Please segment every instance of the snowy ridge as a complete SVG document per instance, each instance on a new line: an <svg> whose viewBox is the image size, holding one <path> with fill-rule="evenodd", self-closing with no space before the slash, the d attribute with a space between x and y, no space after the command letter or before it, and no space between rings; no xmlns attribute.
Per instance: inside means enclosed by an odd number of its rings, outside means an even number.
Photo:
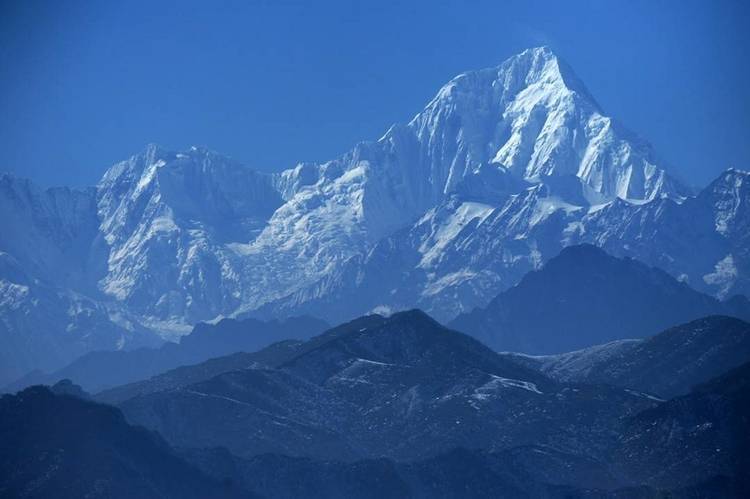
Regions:
<svg viewBox="0 0 750 499"><path fill-rule="evenodd" d="M538 394L543 394L537 387L536 384L531 382L506 378L494 375L490 375L492 379L475 390L472 398L482 401L492 397L500 388L516 388L526 390Z"/></svg>

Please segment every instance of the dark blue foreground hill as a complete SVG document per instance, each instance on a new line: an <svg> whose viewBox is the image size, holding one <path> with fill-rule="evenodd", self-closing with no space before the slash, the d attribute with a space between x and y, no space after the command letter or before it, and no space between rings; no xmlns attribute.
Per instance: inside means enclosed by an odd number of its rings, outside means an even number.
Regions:
<svg viewBox="0 0 750 499"><path fill-rule="evenodd" d="M750 497L750 378L750 362L696 387L687 395L670 400L627 419L620 436L620 445L612 458L626 464L626 470L629 474L655 486L662 486L690 482L709 485L718 481L730 484L725 492L697 497ZM719 481L716 477L731 477Z"/></svg>
<svg viewBox="0 0 750 499"><path fill-rule="evenodd" d="M46 387L35 386L13 395L0 397L0 497L21 498L78 499L83 497L158 499L172 498L219 499L251 496L204 475L177 456L159 436L142 428L132 427L127 423L118 409L82 399L71 395L57 395Z"/></svg>
<svg viewBox="0 0 750 499"><path fill-rule="evenodd" d="M741 296L725 303L694 290L665 272L629 258L617 258L590 244L565 248L539 270L528 273L518 285L498 295L487 306L459 316L448 325L453 328L474 336L495 350L540 354L562 353L625 338L641 338L655 334L674 325L709 315L735 316L746 320L750 318L750 303Z"/></svg>

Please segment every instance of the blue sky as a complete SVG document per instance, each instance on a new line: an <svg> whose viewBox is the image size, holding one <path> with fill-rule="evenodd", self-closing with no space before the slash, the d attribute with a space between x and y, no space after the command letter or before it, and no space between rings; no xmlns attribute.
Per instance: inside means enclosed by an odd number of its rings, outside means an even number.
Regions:
<svg viewBox="0 0 750 499"><path fill-rule="evenodd" d="M569 63L606 111L652 142L677 175L694 185L703 185L728 166L750 169L750 33L750 1L548 1L304 2L6 1L0 1L0 168L48 185L85 185L95 183L108 166L139 151L150 141L175 149L202 144L260 170L282 170L301 160L320 161L333 158L361 140L378 138L391 123L408 121L450 77L465 70L492 66L526 47L548 45Z"/></svg>

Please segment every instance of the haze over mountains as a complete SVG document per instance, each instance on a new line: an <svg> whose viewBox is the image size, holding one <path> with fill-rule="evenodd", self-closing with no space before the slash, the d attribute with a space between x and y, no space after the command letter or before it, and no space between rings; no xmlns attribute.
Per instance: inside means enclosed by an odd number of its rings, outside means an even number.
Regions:
<svg viewBox="0 0 750 499"><path fill-rule="evenodd" d="M5 391L13 392L35 384L53 385L64 379L72 379L85 390L94 392L148 378L180 366L196 364L209 359L239 352L255 352L283 338L294 345L296 340L307 339L325 330L329 326L324 322L310 317L300 317L277 321L261 321L253 319L242 320L224 319L215 324L199 323L190 334L182 337L178 343L168 342L157 348L144 347L131 350L100 350L87 353L62 368L49 373L35 370L4 387Z"/></svg>
<svg viewBox="0 0 750 499"><path fill-rule="evenodd" d="M173 153L154 146L109 169L96 187L82 190L59 188L43 190L24 180L7 175L0 177L0 287L0 336L4 345L0 381L8 382L35 368L52 371L90 350L130 348L180 336L199 321L231 316L281 317L308 314L336 323L375 310L387 311L420 307L444 321L483 305L569 245L587 241L617 256L629 256L663 269L696 289L723 298L748 292L748 173L730 169L697 195L674 179L650 145L606 115L573 72L546 47L526 50L495 68L464 73L447 83L430 103L406 125L394 125L377 141L360 143L344 156L323 164L302 163L278 174L257 173L204 148Z"/></svg>
<svg viewBox="0 0 750 499"><path fill-rule="evenodd" d="M449 326L473 336L496 351L510 351L534 354L549 353L559 354L616 340L642 338L655 334L674 325L711 315L731 316L750 321L750 304L743 296L724 302L696 291L662 271L628 258L616 258L591 245L569 246L537 271L530 272L519 284L497 296L486 307L458 316ZM255 351L283 338L287 341L274 347L275 355L285 358L295 353L300 344L297 340L306 339L326 329L325 322L305 317L266 322L250 319L239 320L225 319L215 324L200 324L177 344L168 343L158 348L141 348L129 351L97 351L86 354L64 367L50 373L33 372L4 387L6 391L15 391L37 383L53 384L68 377L88 391L96 391L145 379L180 366L199 363L205 373L217 373L216 368L228 370L229 364L242 369L259 360ZM227 363L204 360L235 353ZM161 379L157 384L161 389L171 385L169 379ZM573 361L575 352L560 357ZM727 358L717 366L732 365ZM722 338L705 338L708 343ZM736 354L743 359L741 348ZM622 342L623 348L633 342Z"/></svg>

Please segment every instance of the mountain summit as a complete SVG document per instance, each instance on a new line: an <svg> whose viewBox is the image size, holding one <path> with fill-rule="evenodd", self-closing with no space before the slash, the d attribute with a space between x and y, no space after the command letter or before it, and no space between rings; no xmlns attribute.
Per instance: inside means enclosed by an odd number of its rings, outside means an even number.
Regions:
<svg viewBox="0 0 750 499"><path fill-rule="evenodd" d="M598 203L618 197L630 200L648 200L661 196L678 198L685 190L668 176L649 145L605 115L572 70L546 46L527 50L509 59L498 67L465 73L451 80L409 125L432 157L430 162L445 178L444 193L451 192L460 181L487 163L529 183L538 183L548 177L575 176L581 180L587 197Z"/></svg>

